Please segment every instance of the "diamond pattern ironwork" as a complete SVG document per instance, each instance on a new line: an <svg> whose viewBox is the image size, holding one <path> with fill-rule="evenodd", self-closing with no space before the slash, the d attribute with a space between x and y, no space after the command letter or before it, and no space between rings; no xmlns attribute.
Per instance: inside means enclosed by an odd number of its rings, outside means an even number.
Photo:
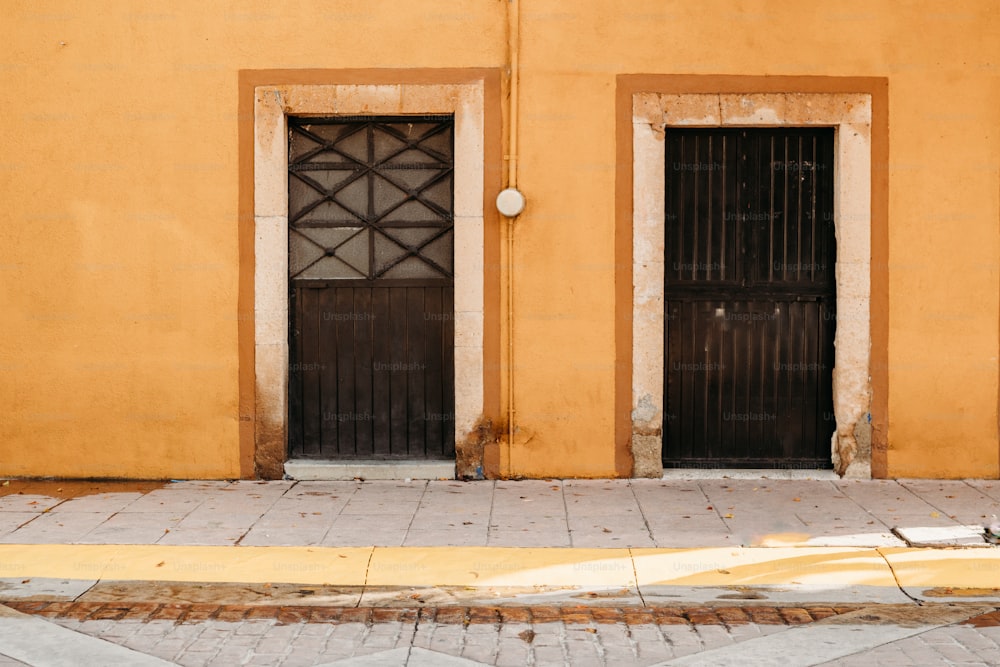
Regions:
<svg viewBox="0 0 1000 667"><path fill-rule="evenodd" d="M453 227L454 124L451 116L404 116L357 119L289 117L289 275L292 280L416 279L449 282L453 279L454 252Z"/></svg>

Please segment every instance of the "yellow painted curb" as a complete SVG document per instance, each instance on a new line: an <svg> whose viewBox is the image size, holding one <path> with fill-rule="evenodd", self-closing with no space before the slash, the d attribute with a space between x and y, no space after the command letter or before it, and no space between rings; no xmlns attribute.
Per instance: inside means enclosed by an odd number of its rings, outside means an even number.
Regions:
<svg viewBox="0 0 1000 667"><path fill-rule="evenodd" d="M391 587L457 586L474 588L542 586L559 587L746 586L831 586L1000 588L1000 549L965 549L818 547L728 547L663 549L500 548L494 547L267 547L43 544L39 545L0 545L0 578L13 579L47 578L93 580L312 584L317 585Z"/></svg>
<svg viewBox="0 0 1000 667"><path fill-rule="evenodd" d="M399 548L376 548L371 563L368 584L372 586L400 585L401 581L410 586L514 587L523 586L583 586L625 587L636 585L629 549L457 547L403 547Z"/></svg>
<svg viewBox="0 0 1000 667"><path fill-rule="evenodd" d="M960 549L899 548L880 548L880 552L892 567L900 586L905 588L912 587L986 589L1000 589L1000 550L982 548Z"/></svg>
<svg viewBox="0 0 1000 667"><path fill-rule="evenodd" d="M210 582L333 584L348 586L364 586L372 548L178 546L138 545L50 545L0 545L0 577L90 579L147 581Z"/></svg>
<svg viewBox="0 0 1000 667"><path fill-rule="evenodd" d="M748 548L719 547L698 549L633 549L632 553L639 586L669 585L688 586L816 585L896 587L896 583L891 570L875 549L824 547Z"/></svg>

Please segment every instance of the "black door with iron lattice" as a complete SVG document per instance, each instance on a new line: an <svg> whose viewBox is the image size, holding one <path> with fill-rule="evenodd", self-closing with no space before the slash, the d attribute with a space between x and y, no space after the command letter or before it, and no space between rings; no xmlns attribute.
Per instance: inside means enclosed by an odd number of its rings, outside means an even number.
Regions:
<svg viewBox="0 0 1000 667"><path fill-rule="evenodd" d="M666 137L665 278L665 349L663 463L667 467L829 468L834 429L832 379L834 361L836 248L833 209L834 131L829 128L668 129Z"/></svg>
<svg viewBox="0 0 1000 667"><path fill-rule="evenodd" d="M288 229L289 306L289 457L317 459L450 459L454 457L454 365L453 120L451 116L399 116L395 117L289 118Z"/></svg>

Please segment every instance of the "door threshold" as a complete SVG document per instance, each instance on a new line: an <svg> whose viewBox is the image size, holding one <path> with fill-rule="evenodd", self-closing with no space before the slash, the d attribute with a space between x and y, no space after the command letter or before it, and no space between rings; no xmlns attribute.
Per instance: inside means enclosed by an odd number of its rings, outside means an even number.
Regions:
<svg viewBox="0 0 1000 667"><path fill-rule="evenodd" d="M369 460L334 461L303 459L287 460L284 466L286 478L303 481L338 481L359 479L366 480L412 480L455 479L455 463L451 461L403 461Z"/></svg>
<svg viewBox="0 0 1000 667"><path fill-rule="evenodd" d="M842 479L833 470L825 469L737 469L685 468L664 468L662 479L672 480L749 479L813 480L837 480Z"/></svg>

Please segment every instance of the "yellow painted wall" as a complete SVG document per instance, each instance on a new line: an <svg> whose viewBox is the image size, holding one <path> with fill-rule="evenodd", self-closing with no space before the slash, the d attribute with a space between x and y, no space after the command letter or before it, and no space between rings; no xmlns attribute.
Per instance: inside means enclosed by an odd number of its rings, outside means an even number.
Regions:
<svg viewBox="0 0 1000 667"><path fill-rule="evenodd" d="M230 477L239 475L237 356L237 73L240 69L503 67L505 48L504 0L381 2L16 2L6 0L0 30L0 311L0 475ZM522 0L520 183L530 202L517 224L515 330L517 424L523 429L510 461L513 474L601 476L614 473L614 272L615 76L622 73L888 76L890 145L890 182L889 476L997 476L998 282L1000 275L1000 12L993 0L952 3L879 0L794 4L782 0L618 1Z"/></svg>

